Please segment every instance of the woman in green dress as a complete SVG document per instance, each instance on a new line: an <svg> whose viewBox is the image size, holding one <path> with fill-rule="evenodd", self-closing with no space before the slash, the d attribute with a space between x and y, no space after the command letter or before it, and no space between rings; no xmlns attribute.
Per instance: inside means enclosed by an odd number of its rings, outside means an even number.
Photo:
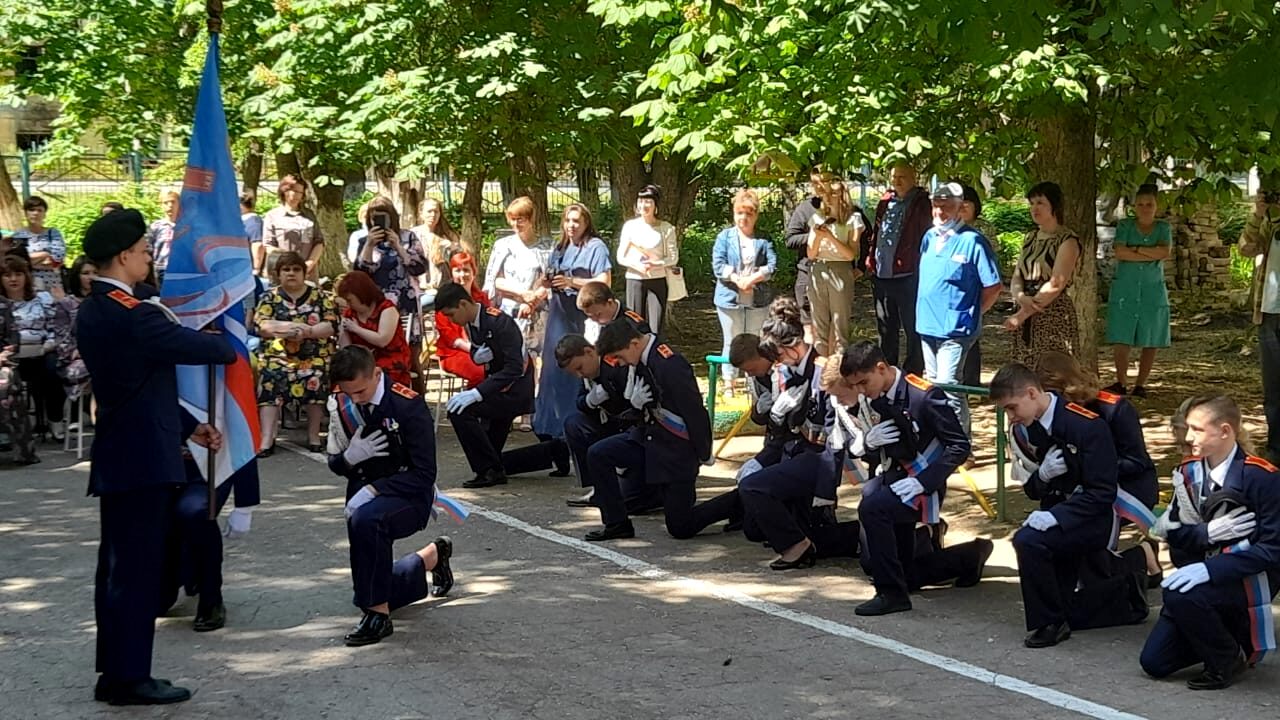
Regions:
<svg viewBox="0 0 1280 720"><path fill-rule="evenodd" d="M1155 185L1145 184L1138 189L1134 202L1135 218L1122 220L1117 224L1114 252L1117 264L1108 304L1106 340L1113 345L1117 381L1106 390L1122 395L1126 394L1129 362L1131 348L1142 348L1138 373L1132 393L1136 397L1146 397L1146 384L1153 366L1157 349L1170 345L1170 311L1162 261L1171 255L1172 233L1168 223L1156 219L1158 190Z"/></svg>

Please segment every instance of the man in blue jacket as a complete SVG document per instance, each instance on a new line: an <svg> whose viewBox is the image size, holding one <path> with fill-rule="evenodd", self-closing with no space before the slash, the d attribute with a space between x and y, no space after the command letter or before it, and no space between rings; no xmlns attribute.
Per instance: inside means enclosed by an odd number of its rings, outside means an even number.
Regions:
<svg viewBox="0 0 1280 720"><path fill-rule="evenodd" d="M221 446L221 435L209 425L199 424L179 407L175 365L232 364L236 354L224 337L183 328L160 304L137 299L133 287L147 278L151 263L144 218L137 210L125 209L98 218L84 234L84 252L99 267L99 276L80 309L76 329L78 348L93 380L98 408L97 434L91 452L89 493L101 499L101 540L95 584L95 609L98 631L95 699L117 705L166 704L189 700L191 692L150 676L155 619L160 601L167 528L174 487L186 481L181 448L184 437L214 450Z"/></svg>

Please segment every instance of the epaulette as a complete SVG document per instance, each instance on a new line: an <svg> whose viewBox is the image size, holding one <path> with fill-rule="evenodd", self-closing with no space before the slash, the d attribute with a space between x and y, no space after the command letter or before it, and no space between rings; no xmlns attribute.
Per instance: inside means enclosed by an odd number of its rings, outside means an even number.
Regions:
<svg viewBox="0 0 1280 720"><path fill-rule="evenodd" d="M391 387L392 391L401 396L411 400L419 397L418 393L414 391L414 390L399 383L393 383Z"/></svg>
<svg viewBox="0 0 1280 720"><path fill-rule="evenodd" d="M123 290L117 289L109 292L107 296L129 309L133 309L139 305L141 301Z"/></svg>
<svg viewBox="0 0 1280 720"><path fill-rule="evenodd" d="M663 358L671 358L675 354L673 350L667 345L665 343L657 345L656 350Z"/></svg>
<svg viewBox="0 0 1280 720"><path fill-rule="evenodd" d="M621 366L621 362L616 357L612 356L603 356L603 362L612 367L617 367Z"/></svg>
<svg viewBox="0 0 1280 720"><path fill-rule="evenodd" d="M642 316L635 312L631 310L626 310L624 313L625 316L637 323L645 323L646 321Z"/></svg>
<svg viewBox="0 0 1280 720"><path fill-rule="evenodd" d="M1100 390L1097 394L1097 399L1100 401L1110 405L1117 405L1122 398L1120 395L1103 390Z"/></svg>
<svg viewBox="0 0 1280 720"><path fill-rule="evenodd" d="M1244 462L1247 465L1252 465L1261 468L1270 473L1275 473L1280 472L1277 467L1267 460L1261 457L1249 455L1246 455Z"/></svg>
<svg viewBox="0 0 1280 720"><path fill-rule="evenodd" d="M1178 466L1179 468L1184 467L1191 464L1199 462L1203 460L1202 456L1198 456L1192 455L1193 456L1188 456L1179 461Z"/></svg>
<svg viewBox="0 0 1280 720"><path fill-rule="evenodd" d="M929 381L914 374L907 374L906 379L909 384L923 391L926 391L933 387L933 384Z"/></svg>
<svg viewBox="0 0 1280 720"><path fill-rule="evenodd" d="M1073 403L1067 403L1066 408L1071 411L1083 417L1090 419L1097 419L1099 416L1095 413L1082 406L1072 402Z"/></svg>
<svg viewBox="0 0 1280 720"><path fill-rule="evenodd" d="M484 309L488 314L495 317L501 315L502 313L500 309L495 307L488 307Z"/></svg>

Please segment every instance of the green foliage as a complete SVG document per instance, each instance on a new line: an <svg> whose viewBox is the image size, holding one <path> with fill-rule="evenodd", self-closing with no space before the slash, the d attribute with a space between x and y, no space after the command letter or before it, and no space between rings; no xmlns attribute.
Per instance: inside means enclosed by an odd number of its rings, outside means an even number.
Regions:
<svg viewBox="0 0 1280 720"><path fill-rule="evenodd" d="M1025 201L1017 200L991 199L983 203L982 212L982 218L988 221L1001 233L1024 233L1036 228L1030 217L1028 205Z"/></svg>
<svg viewBox="0 0 1280 720"><path fill-rule="evenodd" d="M1237 244L1248 218L1252 212L1252 203L1233 202L1220 205L1218 209L1219 215L1219 236L1224 244L1233 246Z"/></svg>
<svg viewBox="0 0 1280 720"><path fill-rule="evenodd" d="M1251 256L1242 256L1239 252L1239 244L1233 243L1230 248L1230 286L1235 289L1246 289L1251 287L1253 275L1255 270L1255 258Z"/></svg>
<svg viewBox="0 0 1280 720"><path fill-rule="evenodd" d="M367 191L358 197L350 200L343 201L343 211L344 219L348 233L353 232L360 227L360 224L358 215L360 207L375 197L375 193Z"/></svg>
<svg viewBox="0 0 1280 720"><path fill-rule="evenodd" d="M1009 232L1001 232L994 240L995 249L1002 274L1006 277L1011 275L1021 249L1025 233L1021 231L1013 231Z"/></svg>
<svg viewBox="0 0 1280 720"><path fill-rule="evenodd" d="M157 189L149 186L130 185L117 193L76 196L69 201L51 200L47 224L58 229L63 235L67 245L66 255L68 264L81 254L84 233L92 222L100 217L103 204L111 200L139 210L149 222L161 217Z"/></svg>

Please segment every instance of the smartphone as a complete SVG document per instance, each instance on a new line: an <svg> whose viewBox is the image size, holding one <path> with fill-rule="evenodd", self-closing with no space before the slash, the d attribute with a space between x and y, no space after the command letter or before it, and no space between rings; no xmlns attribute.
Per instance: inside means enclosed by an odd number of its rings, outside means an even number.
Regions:
<svg viewBox="0 0 1280 720"><path fill-rule="evenodd" d="M387 231L390 227L388 214L383 212L377 212L375 213L371 213L370 218L371 227L380 228Z"/></svg>

